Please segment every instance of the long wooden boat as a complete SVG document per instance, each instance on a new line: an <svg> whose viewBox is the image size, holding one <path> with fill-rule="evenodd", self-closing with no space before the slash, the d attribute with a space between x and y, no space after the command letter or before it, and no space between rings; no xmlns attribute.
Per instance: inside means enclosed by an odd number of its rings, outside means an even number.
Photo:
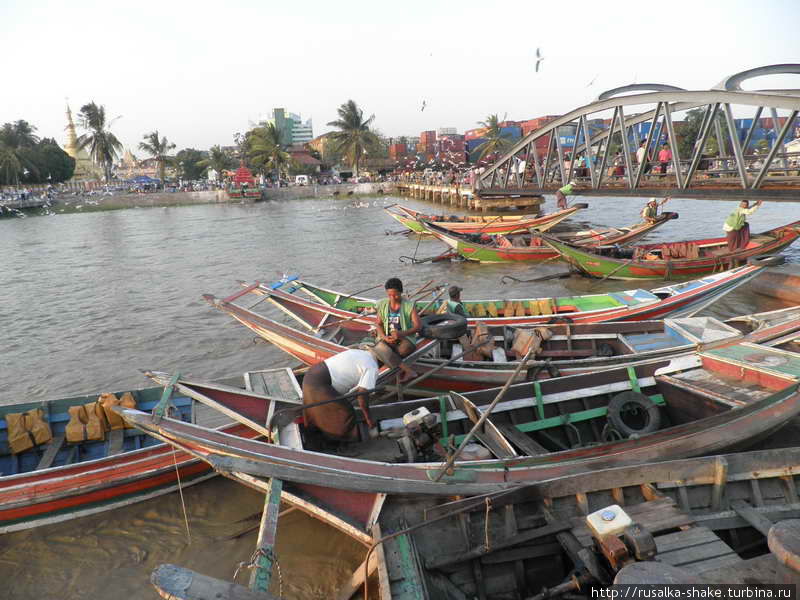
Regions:
<svg viewBox="0 0 800 600"><path fill-rule="evenodd" d="M597 251L577 247L550 237L545 237L545 242L571 264L590 276L621 280L646 279L680 280L733 267L763 255L778 253L795 242L800 235L800 220L790 224L772 229L753 236L746 248L732 252L728 252L726 238L712 238L660 244L639 245L620 251L613 249L601 249Z"/></svg>
<svg viewBox="0 0 800 600"><path fill-rule="evenodd" d="M452 390L463 392L500 386L514 374L520 357L532 343L539 347L522 372L517 373L515 381L527 381L594 371L690 353L699 347L710 348L744 340L759 343L765 343L800 329L800 306L734 318L725 323L709 317L693 317L646 321L541 325L535 330L528 326L494 326L471 330L467 340L444 342L433 351L418 354L413 367L421 379L406 389L406 393L421 394ZM335 316L334 309L280 292L269 297L270 302L300 323L306 330L299 330L231 302L207 298L216 307L225 312L275 346L306 364L311 365L371 339L374 320L363 318L348 320ZM477 341L485 342L481 352L465 352Z"/></svg>
<svg viewBox="0 0 800 600"><path fill-rule="evenodd" d="M625 594L625 584L639 584L639 590L682 589L649 587L642 584L696 584L695 590L709 590L700 584L735 584L755 591L757 584L796 584L799 574L784 565L796 564L797 552L786 552L797 539L797 519L800 515L800 448L784 448L629 466L571 475L505 492L442 503L439 499L389 497L378 522L386 539L375 536L376 553L380 562L378 596L382 600L417 600L445 598L515 598L572 597L616 583L614 591ZM634 526L624 534L620 529L629 519Z"/></svg>
<svg viewBox="0 0 800 600"><path fill-rule="evenodd" d="M419 220L433 221L447 230L460 233L510 233L522 231L527 231L532 228L541 231L546 231L577 212L588 207L586 203L577 203L566 209L543 215L513 215L491 216L481 215L459 216L442 216L422 213L400 205L384 208L393 218L413 232L420 234L428 233Z"/></svg>
<svg viewBox="0 0 800 600"><path fill-rule="evenodd" d="M482 236L460 234L449 231L438 223L421 221L426 230L467 260L484 263L509 262L536 262L556 258L560 254L535 235L515 235L510 239L511 246L499 246L496 238L484 240ZM594 248L610 245L622 245L630 243L643 237L656 228L678 217L678 213L667 212L661 214L656 220L619 228L601 228L551 235L554 239L579 247Z"/></svg>
<svg viewBox="0 0 800 600"><path fill-rule="evenodd" d="M760 274L764 267L757 265L746 265L725 272L712 274L699 279L647 290L637 289L601 294L547 298L512 298L462 301L471 319L477 319L489 325L506 325L546 323L555 317L565 317L576 323L581 322L644 320L673 316L699 310L698 306L714 301ZM294 295L300 291L310 296L317 304L321 303L335 309L331 315L340 318L357 318L359 313L374 318L376 300L362 297L320 287L299 279L271 284L244 284L247 291L257 294ZM417 309L422 309L431 303L426 300L418 300ZM236 294L224 300L231 301L242 294ZM432 306L438 308L441 304L434 302Z"/></svg>
<svg viewBox="0 0 800 600"><path fill-rule="evenodd" d="M374 406L370 410L381 431L399 436L400 442L384 437L352 445L351 457L329 453L321 446L314 450L245 439L168 418L155 424L149 415L133 409L115 408L129 423L180 449L202 458L220 472L267 477L342 490L375 493L448 495L471 495L491 493L566 475L629 464L696 456L747 446L779 429L800 412L800 356L790 351L751 344L740 344L667 361L510 386L488 419L481 409L496 399L497 390L460 394ZM478 426L475 446L465 446L478 459L483 451L494 459L459 460L446 470L441 449L462 443L473 424ZM294 412L280 428L280 438L302 439ZM244 423L255 422L243 412L236 419ZM423 462L398 462L398 445L403 450L400 460L419 460ZM417 424L428 437L420 438ZM313 432L306 431L306 445ZM443 446L430 445L439 439Z"/></svg>
<svg viewBox="0 0 800 600"><path fill-rule="evenodd" d="M135 429L113 429L103 432L102 438L72 443L66 441L65 431L70 419L70 412L85 406L95 409L99 394L53 400L29 402L0 406L0 533L16 531L93 514L152 498L176 490L179 484L185 487L204 480L214 475L205 463L187 454L178 452ZM20 430L13 425L9 441L9 421L17 422L15 415L36 412L47 427L38 426L30 435L31 442L39 442L29 449L27 439L19 441ZM149 410L156 406L162 393L160 387L129 391L141 410ZM172 400L180 419L190 420L195 414L192 400L187 396L177 395ZM226 433L252 437L257 435L252 429L235 424L225 429ZM120 399L125 392L116 392L116 397Z"/></svg>

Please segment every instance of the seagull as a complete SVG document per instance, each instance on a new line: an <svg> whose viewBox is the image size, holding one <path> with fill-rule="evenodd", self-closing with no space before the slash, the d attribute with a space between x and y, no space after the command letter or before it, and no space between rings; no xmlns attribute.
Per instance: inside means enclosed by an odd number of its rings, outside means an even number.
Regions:
<svg viewBox="0 0 800 600"><path fill-rule="evenodd" d="M421 110L422 113L426 107L426 102L427 101L423 100Z"/></svg>
<svg viewBox="0 0 800 600"><path fill-rule="evenodd" d="M537 47L536 52L536 57L535 72L539 72L541 62L545 59L544 58L541 54L540 48Z"/></svg>
<svg viewBox="0 0 800 600"><path fill-rule="evenodd" d="M600 74L596 75L595 76L586 87L590 87L594 84L596 80L599 75Z"/></svg>

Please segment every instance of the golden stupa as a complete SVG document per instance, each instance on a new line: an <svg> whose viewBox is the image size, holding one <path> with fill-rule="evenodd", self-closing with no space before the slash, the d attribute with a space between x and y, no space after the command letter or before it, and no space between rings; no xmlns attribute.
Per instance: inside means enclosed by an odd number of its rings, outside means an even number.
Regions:
<svg viewBox="0 0 800 600"><path fill-rule="evenodd" d="M67 141L64 148L65 152L76 161L75 169L72 180L98 179L102 177L100 170L96 168L85 149L78 150L77 137L76 131L69 105L66 106L66 113L68 122L66 127L67 135Z"/></svg>

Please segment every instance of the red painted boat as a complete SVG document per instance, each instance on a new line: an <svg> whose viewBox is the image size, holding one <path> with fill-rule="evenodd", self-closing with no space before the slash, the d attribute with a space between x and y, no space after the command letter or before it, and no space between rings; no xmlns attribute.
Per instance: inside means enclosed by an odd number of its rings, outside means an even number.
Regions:
<svg viewBox="0 0 800 600"><path fill-rule="evenodd" d="M200 456L219 472L245 474L362 493L469 495L490 493L561 476L624 465L696 456L747 446L777 430L800 412L800 356L793 352L751 344L738 344L668 361L510 386L498 403L498 389L372 406L370 410L381 431L402 441L396 447L385 437L352 445L348 456L295 446L290 447L245 439L168 418L154 424L149 415L132 409L115 408L130 423L184 451ZM465 447L477 460L458 460L447 470L434 440L466 445L467 433L477 425L475 441L484 449ZM288 423L275 419L281 438L300 439L300 424L290 416ZM414 426L405 427L408 420L424 419L430 443L414 436ZM495 404L489 418L484 412L490 403ZM250 420L246 414L238 416L241 423ZM639 412L627 411L635 405Z"/></svg>

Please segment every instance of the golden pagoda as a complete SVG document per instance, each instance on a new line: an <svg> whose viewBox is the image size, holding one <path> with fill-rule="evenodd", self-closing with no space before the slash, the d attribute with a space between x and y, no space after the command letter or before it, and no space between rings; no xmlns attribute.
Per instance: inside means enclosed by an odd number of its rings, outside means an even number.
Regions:
<svg viewBox="0 0 800 600"><path fill-rule="evenodd" d="M67 141L63 150L76 161L75 170L73 176L73 180L97 179L101 177L99 170L96 168L85 149L78 150L77 137L76 131L69 105L67 103L66 112L68 122L66 127L67 135Z"/></svg>

